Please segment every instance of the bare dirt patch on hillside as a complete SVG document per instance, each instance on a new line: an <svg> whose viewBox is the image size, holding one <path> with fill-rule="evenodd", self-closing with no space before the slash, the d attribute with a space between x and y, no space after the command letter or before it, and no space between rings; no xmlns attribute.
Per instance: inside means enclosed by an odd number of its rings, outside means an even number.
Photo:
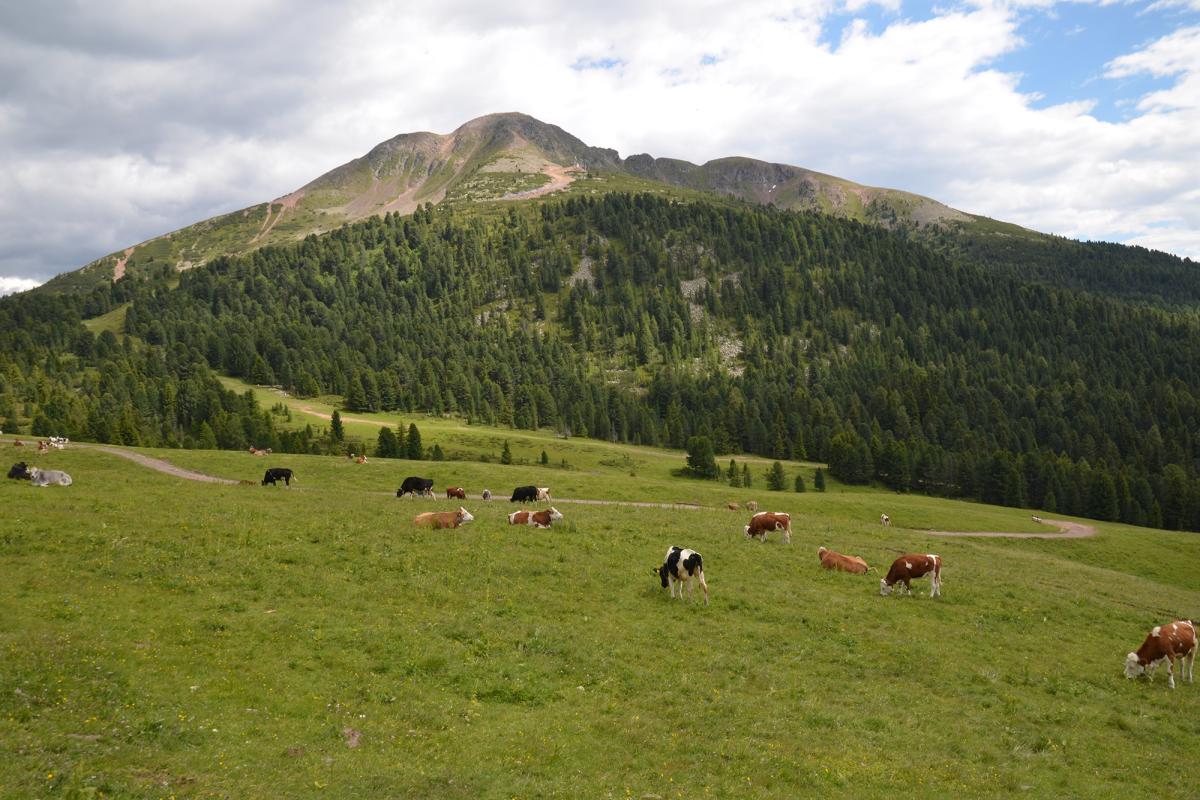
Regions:
<svg viewBox="0 0 1200 800"><path fill-rule="evenodd" d="M1042 519L1043 523L1058 528L1060 532L1054 533L998 532L968 532L924 531L931 535L947 537L1009 538L1028 539L1056 539L1085 538L1094 536L1098 533L1094 526L1060 520Z"/></svg>

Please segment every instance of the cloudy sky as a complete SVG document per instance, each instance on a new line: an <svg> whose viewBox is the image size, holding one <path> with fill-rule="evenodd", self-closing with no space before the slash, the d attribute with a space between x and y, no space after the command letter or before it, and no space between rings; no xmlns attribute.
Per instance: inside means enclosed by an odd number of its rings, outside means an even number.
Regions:
<svg viewBox="0 0 1200 800"><path fill-rule="evenodd" d="M566 129L589 144L696 161L736 154L799 165L866 183L916 191L959 208L1070 237L1130 242L1200 259L1200 0L1134 2L1023 0L935 4L905 0L810 0L527 2L512 6L472 0L325 3L318 0L115 0L92 2L0 0L0 292L22 289L137 242L199 220L283 195L395 134L419 130L447 133L471 118L496 111L522 111Z"/></svg>

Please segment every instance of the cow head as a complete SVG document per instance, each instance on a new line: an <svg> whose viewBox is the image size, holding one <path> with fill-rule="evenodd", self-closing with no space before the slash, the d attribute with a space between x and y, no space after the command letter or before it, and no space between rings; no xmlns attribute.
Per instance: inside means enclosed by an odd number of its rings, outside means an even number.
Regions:
<svg viewBox="0 0 1200 800"><path fill-rule="evenodd" d="M750 538L751 536L750 531L750 527L751 526L748 525L744 526L744 531L746 538Z"/></svg>
<svg viewBox="0 0 1200 800"><path fill-rule="evenodd" d="M556 521L563 519L563 515L559 512L553 507L549 507L549 513L550 519Z"/></svg>
<svg viewBox="0 0 1200 800"><path fill-rule="evenodd" d="M18 462L13 465L7 475L7 477L12 479L27 480L30 478L29 468L27 466L25 462Z"/></svg>
<svg viewBox="0 0 1200 800"><path fill-rule="evenodd" d="M892 587L888 585L886 578L880 578L880 592L881 596L886 596L890 594L892 590Z"/></svg>
<svg viewBox="0 0 1200 800"><path fill-rule="evenodd" d="M823 560L824 556L828 551L828 549L822 546L818 548L818 557L819 561Z"/></svg>
<svg viewBox="0 0 1200 800"><path fill-rule="evenodd" d="M668 567L664 564L652 570L659 577L663 588L667 588L669 584L668 581Z"/></svg>
<svg viewBox="0 0 1200 800"><path fill-rule="evenodd" d="M475 517L463 507L460 507L457 512L458 519L460 524L473 521Z"/></svg>
<svg viewBox="0 0 1200 800"><path fill-rule="evenodd" d="M1138 656L1136 652L1131 652L1127 654L1124 667L1125 676L1130 679L1134 678L1144 673L1145 667L1141 664Z"/></svg>

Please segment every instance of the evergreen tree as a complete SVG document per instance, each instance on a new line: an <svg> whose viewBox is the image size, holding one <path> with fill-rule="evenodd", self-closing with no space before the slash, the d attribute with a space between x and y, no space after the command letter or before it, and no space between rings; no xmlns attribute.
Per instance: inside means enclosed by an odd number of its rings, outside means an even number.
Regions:
<svg viewBox="0 0 1200 800"><path fill-rule="evenodd" d="M376 450L376 456L384 458L396 458L400 455L397 440L395 433L388 427L382 426L379 431Z"/></svg>
<svg viewBox="0 0 1200 800"><path fill-rule="evenodd" d="M819 467L816 470L814 477L814 489L818 492L826 492L826 483L823 469Z"/></svg>
<svg viewBox="0 0 1200 800"><path fill-rule="evenodd" d="M743 464L742 473L742 483L744 487L750 488L752 485L751 475L748 464Z"/></svg>
<svg viewBox="0 0 1200 800"><path fill-rule="evenodd" d="M720 471L716 464L711 440L705 436L693 436L688 440L686 448L687 452L687 466L686 471L693 476L706 479L717 479L720 475Z"/></svg>
<svg viewBox="0 0 1200 800"><path fill-rule="evenodd" d="M794 491L798 493L802 493L806 492L806 484L802 474L798 473L794 482Z"/></svg>
<svg viewBox="0 0 1200 800"><path fill-rule="evenodd" d="M504 439L502 452L500 458L500 463L506 465L511 465L513 462L513 458L508 439Z"/></svg>
<svg viewBox="0 0 1200 800"><path fill-rule="evenodd" d="M1117 519L1119 510L1117 493L1115 484L1109 472L1102 468L1097 468L1093 473L1089 488L1086 515L1092 518L1105 521L1112 521Z"/></svg>
<svg viewBox="0 0 1200 800"><path fill-rule="evenodd" d="M742 486L740 472L734 459L730 459L728 468L725 473L726 479L729 485L736 488Z"/></svg>
<svg viewBox="0 0 1200 800"><path fill-rule="evenodd" d="M445 461L445 456L443 451L438 443L435 443L432 448L430 454L431 461Z"/></svg>
<svg viewBox="0 0 1200 800"><path fill-rule="evenodd" d="M331 418L330 432L334 441L339 442L343 442L345 437L345 433L340 413L336 408L332 413Z"/></svg>
<svg viewBox="0 0 1200 800"><path fill-rule="evenodd" d="M420 433L415 423L411 423L408 430L406 438L406 446L407 458L410 460L423 460L425 456Z"/></svg>
<svg viewBox="0 0 1200 800"><path fill-rule="evenodd" d="M772 491L784 491L786 487L786 476L781 462L775 461L772 465L767 474L767 488Z"/></svg>
<svg viewBox="0 0 1200 800"><path fill-rule="evenodd" d="M548 465L549 461L548 455L545 450L542 450L540 458L540 463L543 465Z"/></svg>

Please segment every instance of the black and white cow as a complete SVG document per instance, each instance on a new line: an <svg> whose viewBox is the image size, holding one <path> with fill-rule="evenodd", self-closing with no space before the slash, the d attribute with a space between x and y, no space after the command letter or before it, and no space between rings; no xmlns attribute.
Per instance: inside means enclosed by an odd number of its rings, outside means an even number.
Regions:
<svg viewBox="0 0 1200 800"><path fill-rule="evenodd" d="M294 479L293 471L288 468L269 468L266 471L261 485L265 486L269 484L275 486L278 480L283 480L286 486L290 486L290 481Z"/></svg>
<svg viewBox="0 0 1200 800"><path fill-rule="evenodd" d="M414 496L432 496L433 479L422 478L414 476L409 476L404 479L401 486L397 491L396 496L401 498L406 494L411 494Z"/></svg>
<svg viewBox="0 0 1200 800"><path fill-rule="evenodd" d="M688 599L691 600L694 588L692 582L694 578L703 590L706 606L708 602L708 590L703 571L702 555L693 550L672 546L667 552L663 565L653 571L660 577L662 588L669 588L673 598L675 594L675 583L679 584L679 598L683 601L683 587L686 583L688 590Z"/></svg>
<svg viewBox="0 0 1200 800"><path fill-rule="evenodd" d="M522 486L514 489L510 502L536 502L538 498L538 488L534 486Z"/></svg>

